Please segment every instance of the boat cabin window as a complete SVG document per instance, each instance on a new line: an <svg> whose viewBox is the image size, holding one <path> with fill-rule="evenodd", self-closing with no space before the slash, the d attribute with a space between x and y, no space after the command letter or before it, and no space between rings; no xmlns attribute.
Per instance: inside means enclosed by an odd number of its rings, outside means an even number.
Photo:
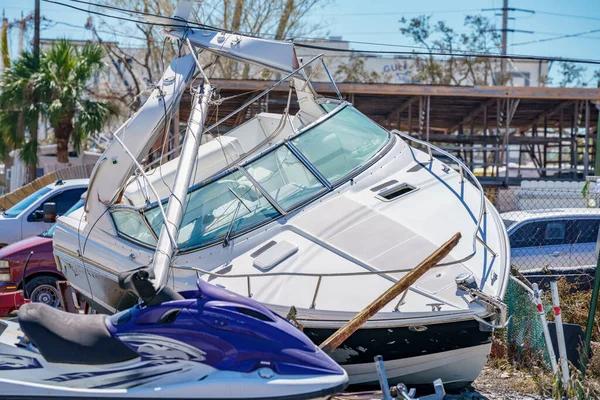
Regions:
<svg viewBox="0 0 600 400"><path fill-rule="evenodd" d="M177 242L180 248L198 247L233 234L238 231L278 216L277 212L254 185L239 170L188 193L184 208L184 216L179 231ZM156 207L145 212L145 214L156 235L160 234L162 219L159 209Z"/></svg>
<svg viewBox="0 0 600 400"><path fill-rule="evenodd" d="M352 107L346 107L333 116L292 140L292 142L303 154L321 173L329 182L334 183L342 178L371 159L388 141L390 134Z"/></svg>
<svg viewBox="0 0 600 400"><path fill-rule="evenodd" d="M277 203L283 209L288 210L297 204L313 196L326 188L320 182L288 148L284 146L280 147L248 165L245 168L252 177Z"/></svg>
<svg viewBox="0 0 600 400"><path fill-rule="evenodd" d="M147 245L156 246L157 240L143 219L143 215L138 212L130 210L120 210L112 212L112 216L117 229L121 233L137 241Z"/></svg>

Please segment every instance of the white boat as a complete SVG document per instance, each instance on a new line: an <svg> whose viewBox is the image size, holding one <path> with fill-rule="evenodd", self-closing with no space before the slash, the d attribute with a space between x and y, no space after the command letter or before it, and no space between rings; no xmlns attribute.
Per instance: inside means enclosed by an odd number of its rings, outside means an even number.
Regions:
<svg viewBox="0 0 600 400"><path fill-rule="evenodd" d="M296 57L293 43L258 39L233 33L172 26L164 31L170 37L182 39L189 53L171 61L155 91L137 113L123 125L93 171L85 208L59 220L53 243L58 266L73 285L98 309L109 313L128 307L138 299L118 287L118 274L150 266L157 287L168 285L180 291L194 288L199 278L259 301L280 314L292 317L315 343L320 343L458 231L463 238L447 258L381 311L330 355L347 370L352 385L377 385L374 355L383 355L390 384L428 385L439 377L449 389L467 385L476 378L484 366L491 347L492 329L506 323L506 310L502 301L509 278L510 255L504 225L473 175L456 157L398 131L388 131L364 116L346 100L322 98L313 91L307 69L327 69L320 55L302 64ZM295 96L301 110L294 115L261 113L226 134L148 171L140 165L199 68L195 48L280 71L284 76L275 86L290 84L290 98ZM187 135L207 132L234 114L205 129L197 118L212 103L210 83L204 80L204 89L196 89ZM457 171L433 157L441 152L459 165ZM185 202L175 194L187 180ZM156 246L169 249L154 257ZM263 98L269 89L245 104ZM161 205L170 198L166 213Z"/></svg>

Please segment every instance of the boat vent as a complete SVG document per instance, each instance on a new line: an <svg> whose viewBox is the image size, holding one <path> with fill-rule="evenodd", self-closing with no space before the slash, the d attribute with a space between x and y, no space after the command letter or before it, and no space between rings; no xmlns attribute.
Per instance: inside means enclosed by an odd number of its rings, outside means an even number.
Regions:
<svg viewBox="0 0 600 400"><path fill-rule="evenodd" d="M408 194L417 190L417 188L411 185L404 183L402 183L391 188L384 190L377 194L377 197L384 201L391 201Z"/></svg>
<svg viewBox="0 0 600 400"><path fill-rule="evenodd" d="M240 313L263 321L274 322L273 319L272 319L265 315L255 310L250 309L242 307L236 307L236 311Z"/></svg>

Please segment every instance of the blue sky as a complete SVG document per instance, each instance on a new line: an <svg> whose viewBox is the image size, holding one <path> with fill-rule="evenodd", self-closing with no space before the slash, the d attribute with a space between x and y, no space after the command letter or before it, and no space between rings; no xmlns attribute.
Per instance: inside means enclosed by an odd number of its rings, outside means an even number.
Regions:
<svg viewBox="0 0 600 400"><path fill-rule="evenodd" d="M341 36L345 40L411 45L411 40L400 35L398 20L403 17L410 18L422 14L431 15L433 21L443 20L460 33L465 15L481 13L494 19L497 26L501 26L500 12L481 12L485 8L502 8L502 0L423 0L419 1L377 0L336 0L321 9L315 9L310 15L308 21L312 24L323 27L319 35ZM536 13L512 12L510 16L516 18L509 21L509 28L533 31L533 34L509 33L509 53L593 59L600 59L600 2L596 0L510 0L510 7L532 10ZM88 14L42 1L42 15L49 19L48 24L61 23L43 30L41 38L62 37L77 39L91 39L91 33L81 28L85 23ZM0 0L0 4L10 21L19 17L21 13L28 14L33 8L34 0ZM131 43L131 39L101 32L105 40L116 40ZM543 41L564 35L592 31L599 31L576 37ZM19 38L15 28L11 38L14 49ZM379 47L359 45L361 49L371 48L384 49ZM589 71L600 69L600 66L588 66ZM527 44L523 42L536 42Z"/></svg>

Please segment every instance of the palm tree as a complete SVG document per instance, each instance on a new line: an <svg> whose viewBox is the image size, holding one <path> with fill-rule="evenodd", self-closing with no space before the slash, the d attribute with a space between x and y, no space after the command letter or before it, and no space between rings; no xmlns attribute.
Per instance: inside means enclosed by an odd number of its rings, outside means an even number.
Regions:
<svg viewBox="0 0 600 400"><path fill-rule="evenodd" d="M90 80L104 68L102 47L92 43L86 43L80 50L65 39L52 44L49 50L41 53L39 68L32 52L25 52L0 76L0 157L5 158L10 149L21 148L21 158L30 168L30 179L35 179L35 171L37 164L37 130L40 115L48 120L53 129L57 144L57 159L59 163L68 163L68 151L69 141L73 143L75 150L79 151L82 143L88 136L98 133L114 111L107 103L91 100L87 86ZM27 141L24 134L26 130L30 132L32 139Z"/></svg>
<svg viewBox="0 0 600 400"><path fill-rule="evenodd" d="M80 50L67 40L60 40L52 45L50 49L40 55L40 70L35 79L35 85L40 91L41 114L48 119L53 129L57 144L57 158L59 163L67 163L69 140L73 143L75 150L79 151L82 143L88 136L99 132L113 112L107 103L92 100L89 95L88 85L93 76L102 71L104 67L103 59L104 51L98 44L86 43Z"/></svg>
<svg viewBox="0 0 600 400"><path fill-rule="evenodd" d="M25 141L25 131L37 132L38 119L41 104L34 102L35 95L39 93L35 80L39 70L33 54L25 51L18 60L6 67L0 79L0 158L8 162L8 152L17 148L24 147L20 153L21 159L35 171L37 163L37 140Z"/></svg>

